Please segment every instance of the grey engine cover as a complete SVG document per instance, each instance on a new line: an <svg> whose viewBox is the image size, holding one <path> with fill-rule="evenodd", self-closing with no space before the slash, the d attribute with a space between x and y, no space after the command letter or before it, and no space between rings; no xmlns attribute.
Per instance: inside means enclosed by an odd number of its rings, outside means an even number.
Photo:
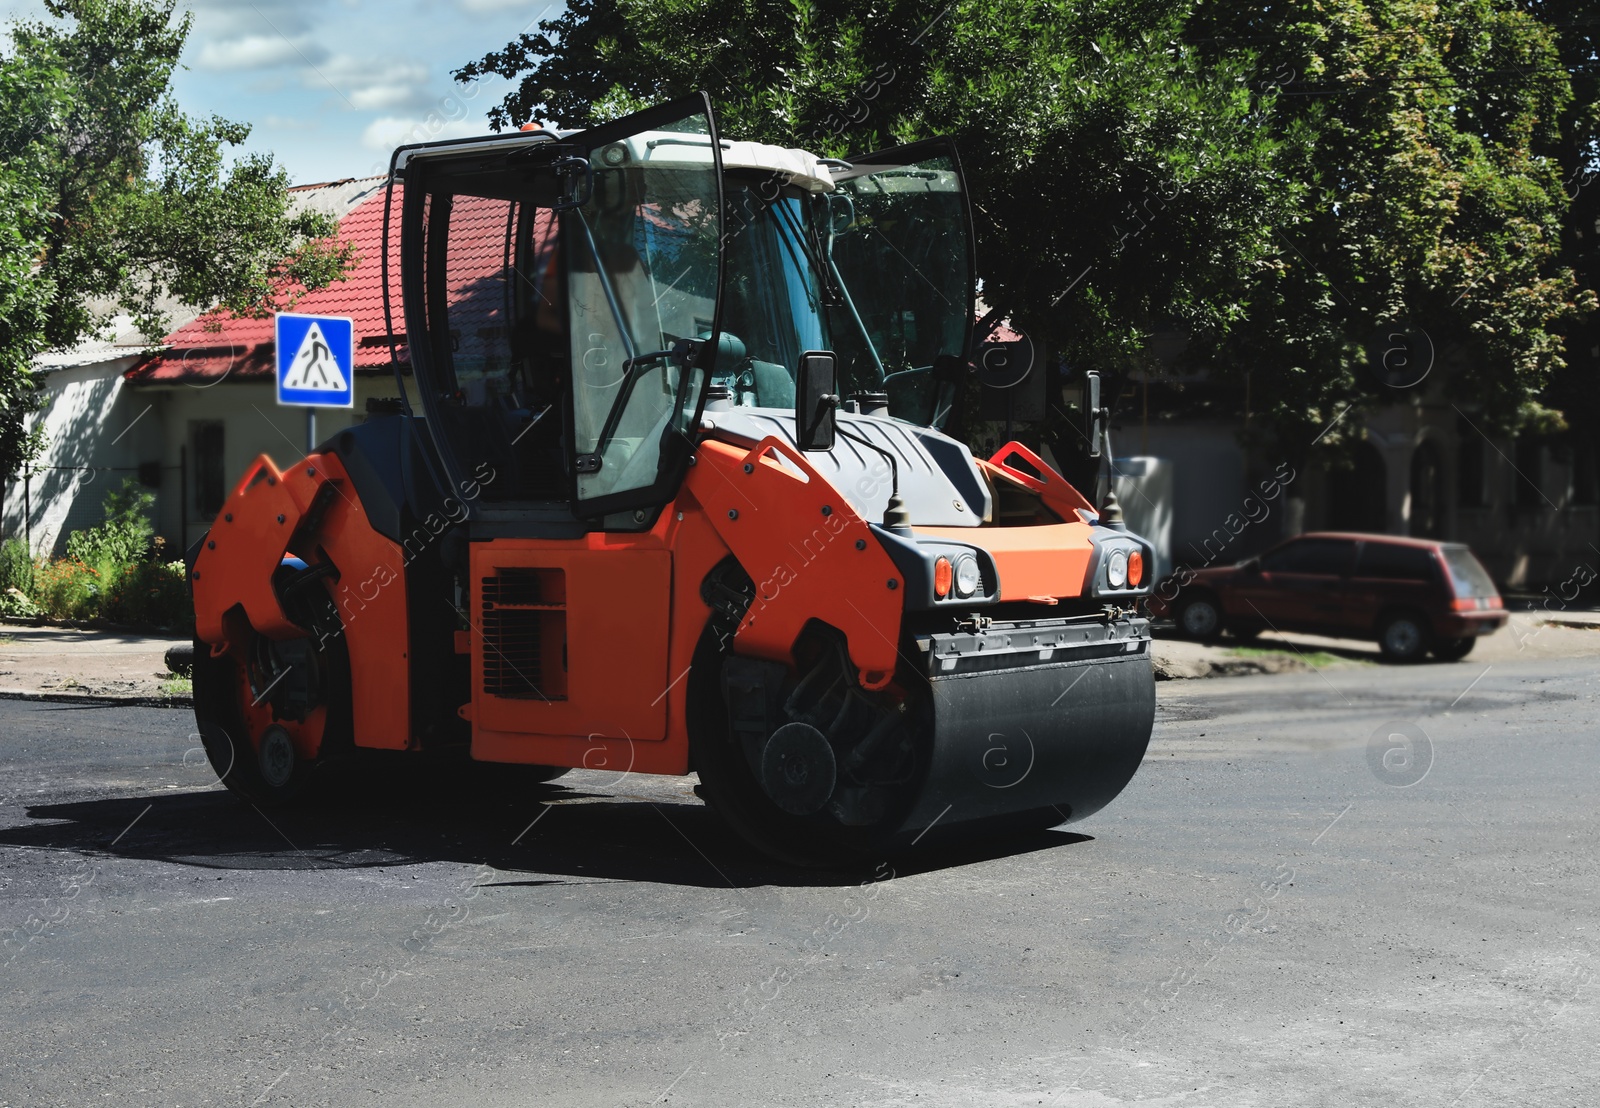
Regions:
<svg viewBox="0 0 1600 1108"><path fill-rule="evenodd" d="M915 525L976 528L991 512L990 492L966 446L936 431L890 418L839 412L838 426L894 454L898 470L899 490ZM833 451L807 453L806 460L844 495L863 518L875 523L881 520L892 490L886 459L841 434ZM771 435L795 445L795 417L778 409L734 408L706 412L706 418L715 425L710 438L748 447Z"/></svg>

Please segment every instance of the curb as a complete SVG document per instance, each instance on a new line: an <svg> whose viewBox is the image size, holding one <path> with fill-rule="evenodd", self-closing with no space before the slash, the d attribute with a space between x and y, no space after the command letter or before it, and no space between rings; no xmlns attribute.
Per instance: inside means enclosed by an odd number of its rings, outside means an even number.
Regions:
<svg viewBox="0 0 1600 1108"><path fill-rule="evenodd" d="M193 709L193 698L188 696L178 696L174 697L133 695L119 696L104 694L76 694L26 690L7 690L0 690L0 700L115 706L164 708L173 709Z"/></svg>

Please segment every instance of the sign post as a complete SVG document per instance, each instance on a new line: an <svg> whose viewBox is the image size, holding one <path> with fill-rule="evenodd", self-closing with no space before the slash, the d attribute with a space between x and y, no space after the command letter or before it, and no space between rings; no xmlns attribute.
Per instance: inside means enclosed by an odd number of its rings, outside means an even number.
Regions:
<svg viewBox="0 0 1600 1108"><path fill-rule="evenodd" d="M349 318L276 313L275 332L277 400L280 405L306 407L308 453L316 448L316 411L318 407L353 408L354 359L353 321Z"/></svg>

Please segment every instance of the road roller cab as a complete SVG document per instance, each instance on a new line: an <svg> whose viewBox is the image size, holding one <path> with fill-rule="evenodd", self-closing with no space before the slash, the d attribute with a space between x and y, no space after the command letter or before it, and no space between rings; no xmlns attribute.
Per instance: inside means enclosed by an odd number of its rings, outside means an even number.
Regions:
<svg viewBox="0 0 1600 1108"><path fill-rule="evenodd" d="M193 558L199 728L222 780L258 802L290 797L328 765L369 749L469 756L536 779L570 768L701 776L701 794L738 833L769 854L804 863L889 851L939 829L1082 819L1111 800L1137 769L1150 735L1155 699L1143 598L1152 552L1019 442L981 460L943 431L969 366L975 282L967 201L956 151L942 139L842 161L719 137L708 101L697 95L579 134L530 132L397 150L389 200L404 294L393 308L399 397L285 470L262 457L240 481Z"/></svg>

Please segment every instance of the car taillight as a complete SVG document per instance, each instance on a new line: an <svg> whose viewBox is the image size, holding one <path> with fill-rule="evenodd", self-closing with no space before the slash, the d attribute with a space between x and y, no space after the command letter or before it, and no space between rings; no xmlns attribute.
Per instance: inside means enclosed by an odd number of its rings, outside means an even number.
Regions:
<svg viewBox="0 0 1600 1108"><path fill-rule="evenodd" d="M1143 559L1141 551L1135 550L1128 555L1127 578L1129 587L1137 587L1142 584L1143 574Z"/></svg>
<svg viewBox="0 0 1600 1108"><path fill-rule="evenodd" d="M1492 610L1498 610L1503 609L1504 605L1501 597L1497 595L1490 597L1487 601L1487 607Z"/></svg>
<svg viewBox="0 0 1600 1108"><path fill-rule="evenodd" d="M949 558L940 556L936 561L934 568L934 589L936 596L942 599L948 596L952 588L954 575L953 566Z"/></svg>
<svg viewBox="0 0 1600 1108"><path fill-rule="evenodd" d="M1503 608L1503 603L1500 597L1498 595L1489 597L1465 598L1454 598L1451 605L1453 611L1498 610Z"/></svg>
<svg viewBox="0 0 1600 1108"><path fill-rule="evenodd" d="M1472 611L1477 610L1478 601L1473 598L1454 598L1451 605L1453 611Z"/></svg>

